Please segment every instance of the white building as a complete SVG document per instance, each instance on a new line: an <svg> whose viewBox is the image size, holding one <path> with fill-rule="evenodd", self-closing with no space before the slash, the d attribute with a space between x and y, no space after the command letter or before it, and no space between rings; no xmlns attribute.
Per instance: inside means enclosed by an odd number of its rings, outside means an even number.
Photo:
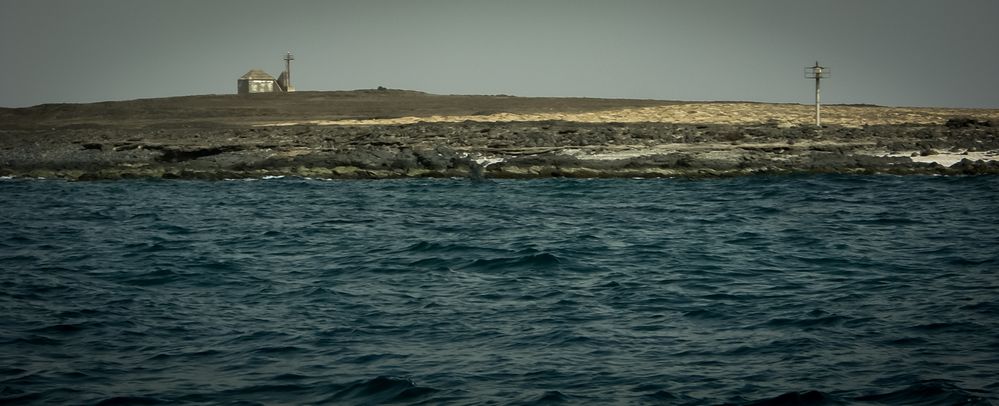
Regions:
<svg viewBox="0 0 999 406"><path fill-rule="evenodd" d="M284 91L273 76L259 69L252 69L238 79L237 88L238 94L261 93L280 92Z"/></svg>

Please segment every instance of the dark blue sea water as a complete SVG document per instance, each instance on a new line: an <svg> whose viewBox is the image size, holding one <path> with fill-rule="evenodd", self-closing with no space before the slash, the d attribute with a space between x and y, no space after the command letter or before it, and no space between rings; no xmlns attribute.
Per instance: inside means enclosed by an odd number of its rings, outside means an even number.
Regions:
<svg viewBox="0 0 999 406"><path fill-rule="evenodd" d="M318 180L73 182L0 180L0 402L4 404L588 404L913 404L988 404L999 400L999 177L790 176L697 180L546 180L474 182L462 180L322 181Z"/></svg>

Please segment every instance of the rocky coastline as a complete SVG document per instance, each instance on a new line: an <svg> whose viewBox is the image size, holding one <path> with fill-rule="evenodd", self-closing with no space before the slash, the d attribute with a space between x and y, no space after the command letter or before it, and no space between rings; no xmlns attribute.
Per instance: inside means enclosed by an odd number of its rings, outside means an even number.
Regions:
<svg viewBox="0 0 999 406"><path fill-rule="evenodd" d="M81 120L79 113L53 118L27 110L5 109L0 130L0 176L84 180L140 178L221 179L291 176L336 179L374 179L419 177L532 178L561 177L588 178L711 177L762 174L821 173L862 173L963 175L999 174L999 123L990 118L952 117L941 123L911 123L852 126L833 124L821 128L770 121L734 124L641 122L503 121L416 122L405 124L374 124L324 125L315 124L261 125L258 120L200 120L196 110L180 121L135 123L124 119ZM383 109L371 115L385 116Z"/></svg>

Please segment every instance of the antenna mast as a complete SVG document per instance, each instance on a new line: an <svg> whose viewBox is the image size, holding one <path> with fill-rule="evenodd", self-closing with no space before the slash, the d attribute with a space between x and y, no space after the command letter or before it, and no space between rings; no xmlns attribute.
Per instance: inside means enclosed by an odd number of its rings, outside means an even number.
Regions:
<svg viewBox="0 0 999 406"><path fill-rule="evenodd" d="M806 78L815 80L815 114L816 126L821 127L820 89L820 82L822 78L827 78L831 77L831 70L826 67L820 66L818 61L816 61L814 66L805 68L805 76Z"/></svg>

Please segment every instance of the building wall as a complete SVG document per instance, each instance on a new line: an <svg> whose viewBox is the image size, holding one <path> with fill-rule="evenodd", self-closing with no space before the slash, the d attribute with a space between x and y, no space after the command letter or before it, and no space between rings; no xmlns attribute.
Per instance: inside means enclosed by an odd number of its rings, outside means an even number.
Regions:
<svg viewBox="0 0 999 406"><path fill-rule="evenodd" d="M264 93L275 92L277 86L274 80L238 80L237 89L238 94L259 93Z"/></svg>
<svg viewBox="0 0 999 406"><path fill-rule="evenodd" d="M250 93L265 93L274 91L274 81L270 80L250 80Z"/></svg>

